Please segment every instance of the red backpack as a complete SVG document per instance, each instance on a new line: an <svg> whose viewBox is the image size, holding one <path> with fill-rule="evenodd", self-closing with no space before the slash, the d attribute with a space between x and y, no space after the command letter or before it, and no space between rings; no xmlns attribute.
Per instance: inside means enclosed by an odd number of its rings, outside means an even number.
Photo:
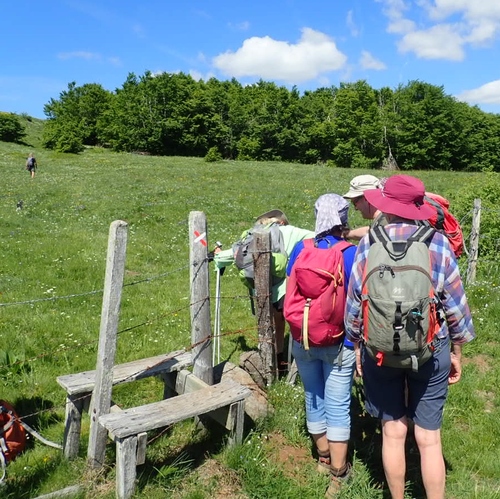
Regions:
<svg viewBox="0 0 500 499"><path fill-rule="evenodd" d="M19 419L13 407L8 403L6 401L0 400L0 461L3 468L7 462L8 463L16 458L25 448L27 439L26 432Z"/></svg>
<svg viewBox="0 0 500 499"><path fill-rule="evenodd" d="M459 258L463 252L464 248L464 240L462 231L459 221L449 212L449 201L445 198L437 194L426 192L424 200L425 203L434 209L435 213L429 220L429 223L436 229L447 237L450 243L450 245L456 257Z"/></svg>
<svg viewBox="0 0 500 499"><path fill-rule="evenodd" d="M288 280L284 304L284 316L290 327L292 336L297 342L302 342L306 351L311 346L327 346L340 343L344 335L344 313L346 298L343 251L353 245L345 241L341 241L326 249L318 248L315 239L306 239L302 250L293 265L291 274Z"/></svg>

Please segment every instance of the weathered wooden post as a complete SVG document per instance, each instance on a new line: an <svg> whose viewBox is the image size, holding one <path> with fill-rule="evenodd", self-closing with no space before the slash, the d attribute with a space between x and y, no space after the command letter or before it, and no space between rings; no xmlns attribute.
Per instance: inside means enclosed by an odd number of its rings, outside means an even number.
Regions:
<svg viewBox="0 0 500 499"><path fill-rule="evenodd" d="M107 430L98 424L99 416L109 413L112 393L113 370L115 359L119 313L125 266L125 261L127 238L127 223L120 220L113 222L110 226L107 253L107 258L101 318L95 384L92 396L92 400L89 442L87 456L89 466L93 468L101 467L104 462L107 437Z"/></svg>
<svg viewBox="0 0 500 499"><path fill-rule="evenodd" d="M479 237L480 229L481 205L481 199L475 199L473 212L469 254L466 281L467 284L471 284L475 282L478 256Z"/></svg>
<svg viewBox="0 0 500 499"><path fill-rule="evenodd" d="M254 261L254 276L256 313L258 325L259 343L259 351L264 371L264 376L267 384L269 385L276 380L277 376L276 346L273 313L271 286L271 236L269 231L256 230L252 248Z"/></svg>
<svg viewBox="0 0 500 499"><path fill-rule="evenodd" d="M210 305L209 272L207 241L207 226L205 213L198 211L192 211L189 216L190 271L190 291L191 334L193 366L193 374L211 386L214 382L213 371Z"/></svg>

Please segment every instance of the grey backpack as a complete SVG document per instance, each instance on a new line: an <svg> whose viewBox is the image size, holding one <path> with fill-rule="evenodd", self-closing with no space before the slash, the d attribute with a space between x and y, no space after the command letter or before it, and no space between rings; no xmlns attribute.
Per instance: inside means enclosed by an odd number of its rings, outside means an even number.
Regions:
<svg viewBox="0 0 500 499"><path fill-rule="evenodd" d="M415 371L432 356L435 335L439 329L439 319L437 313L437 301L431 275L431 264L428 246L436 230L431 227L419 227L408 240L392 241L383 227L377 225L370 229L369 237L371 242L362 283L362 307L363 335L368 354L380 365L398 368L410 368Z"/></svg>
<svg viewBox="0 0 500 499"><path fill-rule="evenodd" d="M266 225L258 223L254 225L251 229L245 231L238 242L233 245L233 252L236 266L239 270L240 277L249 288L254 288L254 267L252 247L255 236L254 235L256 230L262 230L269 231L271 236L271 251L272 255L271 264L271 272L273 284L283 280L286 275L287 254L285 248L284 238L279 228L279 224L275 222Z"/></svg>

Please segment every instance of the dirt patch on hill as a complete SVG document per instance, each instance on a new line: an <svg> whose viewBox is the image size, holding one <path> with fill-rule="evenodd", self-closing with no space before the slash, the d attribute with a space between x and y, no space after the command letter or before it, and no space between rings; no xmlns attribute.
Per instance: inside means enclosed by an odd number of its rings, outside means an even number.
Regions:
<svg viewBox="0 0 500 499"><path fill-rule="evenodd" d="M288 444L283 434L275 433L262 435L262 443L266 454L286 476L297 480L309 475L313 466L315 466L315 461L308 450ZM207 459L196 471L196 477L195 481L205 489L211 491L211 499L244 499L248 497L242 491L242 482L237 472L224 466L218 461L214 459ZM182 490L181 495L186 491ZM181 497L176 495L172 497Z"/></svg>
<svg viewBox="0 0 500 499"><path fill-rule="evenodd" d="M491 369L491 364L493 360L489 355L479 354L472 357L473 358L468 358L462 357L462 361L463 365L472 364L477 367L479 373L483 374L487 372Z"/></svg>
<svg viewBox="0 0 500 499"><path fill-rule="evenodd" d="M241 492L241 482L237 473L233 470L226 468L217 461L213 459L208 459L197 471L199 482L208 485L212 482L217 483L216 491L212 494L212 499L244 499L248 497Z"/></svg>
<svg viewBox="0 0 500 499"><path fill-rule="evenodd" d="M275 462L280 464L282 470L285 475L291 478L297 478L310 472L311 466L314 461L310 451L307 449L293 446L287 443L283 435L279 433L274 433L263 436L264 444L270 456Z"/></svg>

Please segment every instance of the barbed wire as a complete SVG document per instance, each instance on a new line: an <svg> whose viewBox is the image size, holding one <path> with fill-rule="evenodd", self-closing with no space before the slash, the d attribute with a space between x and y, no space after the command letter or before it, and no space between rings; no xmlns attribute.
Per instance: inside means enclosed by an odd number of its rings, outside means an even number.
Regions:
<svg viewBox="0 0 500 499"><path fill-rule="evenodd" d="M21 301L0 303L0 307L4 307L20 305L34 304L42 302L62 300L63 299L69 299L79 297L89 296L103 293L104 289L99 289L80 293L76 293L67 295L38 298ZM186 265L176 269L154 276L128 283L123 283L123 288L132 286L143 283L148 283L161 278L167 277L175 273L188 269L190 265Z"/></svg>
<svg viewBox="0 0 500 499"><path fill-rule="evenodd" d="M89 342L77 343L73 345L63 346L56 350L52 349L51 351L42 353L27 359L21 359L10 363L0 364L0 369L10 369L14 367L39 360L47 357L54 356L60 353L78 349L82 347L87 347L93 345L97 346L96 340L92 338ZM184 305L180 307L163 313L155 317L125 328L118 330L117 336L134 330L144 326L152 325L170 316L179 314L179 313L196 305L212 299L212 296L208 296L197 301ZM223 300L230 300L234 302L239 299L248 299L248 295L236 295L232 296L219 297Z"/></svg>
<svg viewBox="0 0 500 499"><path fill-rule="evenodd" d="M245 335L250 332L257 332L259 326L255 325L244 328L239 328L235 330L225 332L218 335L209 335L195 343L193 343L163 358L159 362L149 365L143 369L136 371L130 375L122 379L119 384L127 383L130 380L139 376L145 372L151 370L169 360L171 360L181 353L189 352L194 348L205 343L210 340L216 337L240 336ZM18 415L17 419L22 420L34 417L47 412L55 412L58 410L65 410L67 403L66 401L63 405L57 405L21 416ZM72 398L73 403L79 401L83 400L89 397L89 393L85 393L78 397ZM91 341L97 346L96 340ZM256 382L250 385L258 386ZM38 359L39 355L35 358Z"/></svg>

